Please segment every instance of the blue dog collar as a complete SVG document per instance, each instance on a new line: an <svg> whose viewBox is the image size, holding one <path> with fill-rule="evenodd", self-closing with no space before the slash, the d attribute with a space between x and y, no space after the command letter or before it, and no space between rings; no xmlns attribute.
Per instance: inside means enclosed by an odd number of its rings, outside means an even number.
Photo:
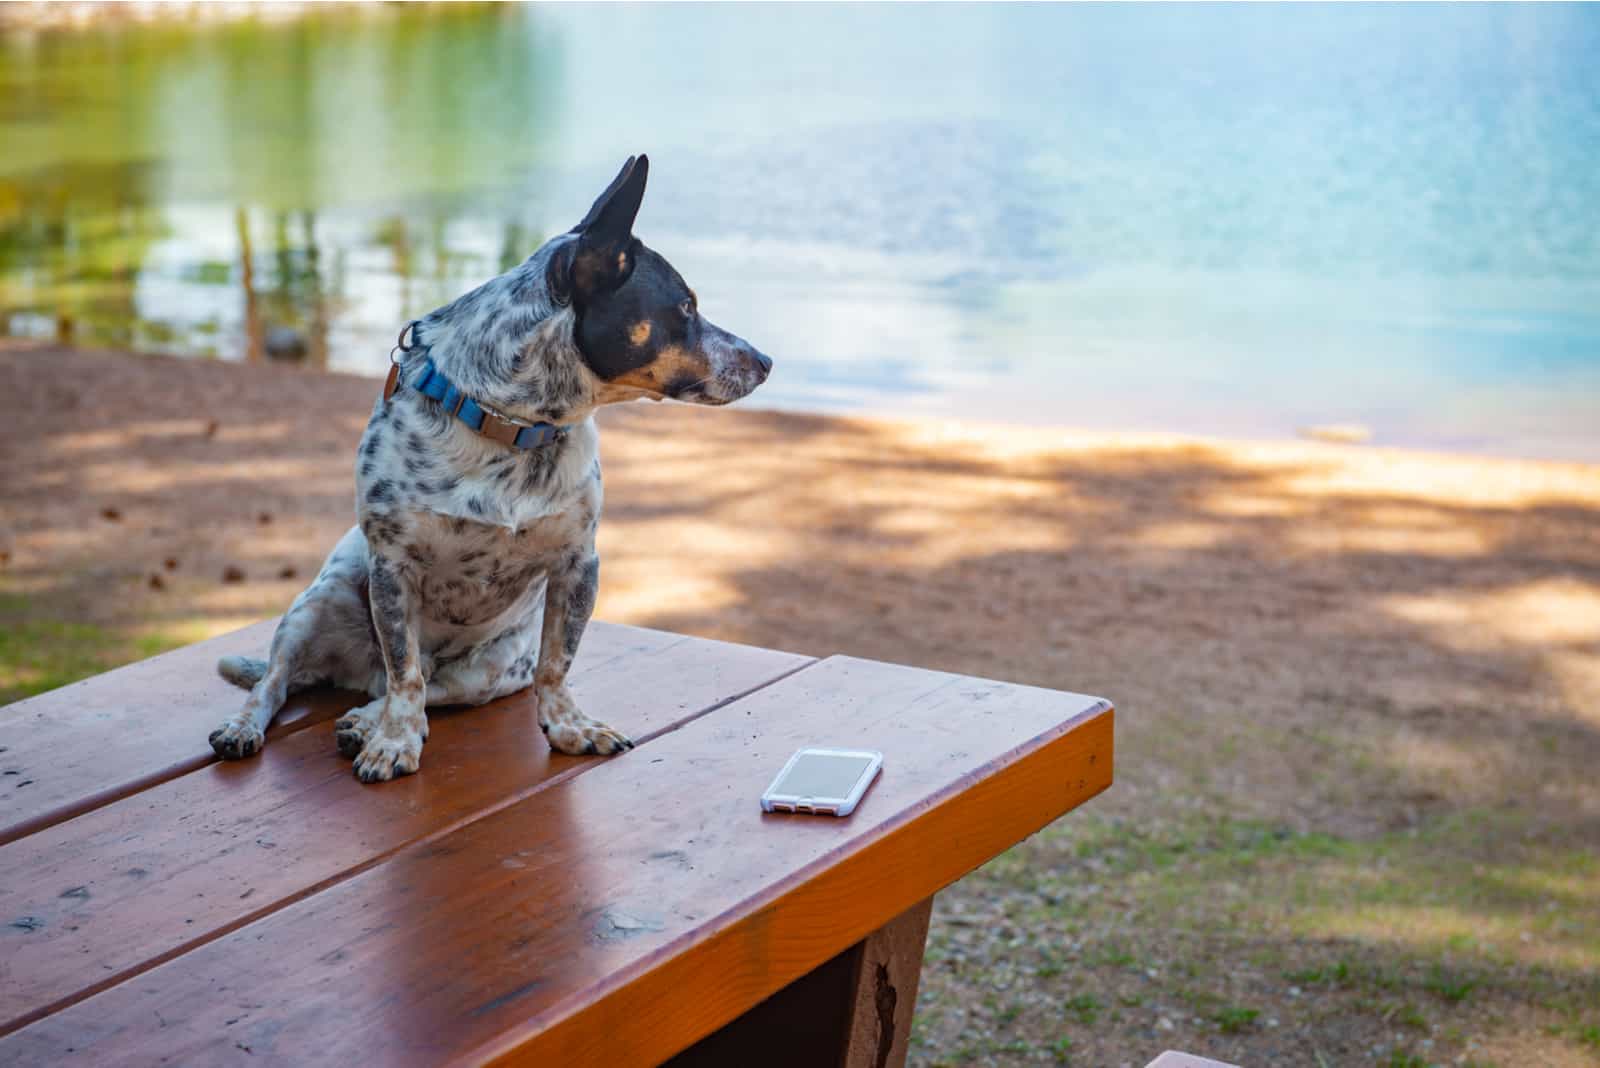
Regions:
<svg viewBox="0 0 1600 1068"><path fill-rule="evenodd" d="M474 431L501 444L516 448L531 449L559 441L567 435L568 428L549 423L523 424L511 421L486 410L462 391L438 369L430 358L424 358L416 378L408 384L420 393L440 402L447 411ZM391 387L385 393L386 400L395 390ZM397 385L400 375L393 376Z"/></svg>

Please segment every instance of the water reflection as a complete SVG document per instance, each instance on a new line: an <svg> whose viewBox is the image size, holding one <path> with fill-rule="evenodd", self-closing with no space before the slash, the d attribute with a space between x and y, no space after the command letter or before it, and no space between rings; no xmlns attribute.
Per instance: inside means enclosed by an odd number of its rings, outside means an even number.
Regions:
<svg viewBox="0 0 1600 1068"><path fill-rule="evenodd" d="M710 315L780 360L760 404L1114 427L1284 436L1309 423L1366 423L1378 441L1600 459L1600 64L1600 8L1551 6L733 6L331 5L300 19L33 33L0 27L0 332L233 359L285 358L379 374L399 323L447 302L572 224L625 154L648 149L655 164L639 232L692 280Z"/></svg>
<svg viewBox="0 0 1600 1068"><path fill-rule="evenodd" d="M471 5L376 12L335 8L301 20L190 27L150 25L67 32L7 31L0 46L0 128L6 148L0 167L0 322L6 332L78 343L161 349L229 358L293 357L326 367L337 341L373 342L367 333L426 310L525 254L538 232L523 218L483 219L484 198L525 180L527 166L537 164L550 78L560 73L557 52L524 11ZM456 227L470 217L470 230L498 230L493 249Z"/></svg>

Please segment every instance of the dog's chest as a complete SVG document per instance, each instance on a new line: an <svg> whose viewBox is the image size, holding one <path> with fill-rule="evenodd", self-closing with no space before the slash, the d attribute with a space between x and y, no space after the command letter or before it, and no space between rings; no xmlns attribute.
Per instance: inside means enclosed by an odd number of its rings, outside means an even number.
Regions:
<svg viewBox="0 0 1600 1068"><path fill-rule="evenodd" d="M414 516L405 549L422 613L432 619L458 626L477 626L509 614L520 614L537 600L547 573L562 566L588 542L588 531L581 512L573 511L543 517L516 529L425 512Z"/></svg>

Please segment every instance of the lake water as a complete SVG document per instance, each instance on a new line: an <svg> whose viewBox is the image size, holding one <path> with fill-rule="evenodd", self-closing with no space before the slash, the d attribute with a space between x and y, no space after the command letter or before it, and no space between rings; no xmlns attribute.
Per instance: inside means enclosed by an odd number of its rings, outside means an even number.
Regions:
<svg viewBox="0 0 1600 1068"><path fill-rule="evenodd" d="M0 331L231 359L258 357L264 336L300 338L311 361L378 375L399 326L520 259L578 219L627 154L649 151L653 177L636 232L684 271L709 316L773 354L780 366L756 400L769 406L1278 437L1312 424L1362 423L1378 442L1600 460L1600 7L915 6L335 9L297 20L42 33L8 29L0 40Z"/></svg>

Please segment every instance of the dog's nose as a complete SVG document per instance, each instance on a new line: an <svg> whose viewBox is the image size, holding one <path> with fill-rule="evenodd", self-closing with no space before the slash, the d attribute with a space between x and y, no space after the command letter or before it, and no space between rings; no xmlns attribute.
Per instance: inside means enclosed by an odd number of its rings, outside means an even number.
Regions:
<svg viewBox="0 0 1600 1068"><path fill-rule="evenodd" d="M751 354L760 371L763 381L769 375L773 365L773 361L769 357L757 350L751 349Z"/></svg>

